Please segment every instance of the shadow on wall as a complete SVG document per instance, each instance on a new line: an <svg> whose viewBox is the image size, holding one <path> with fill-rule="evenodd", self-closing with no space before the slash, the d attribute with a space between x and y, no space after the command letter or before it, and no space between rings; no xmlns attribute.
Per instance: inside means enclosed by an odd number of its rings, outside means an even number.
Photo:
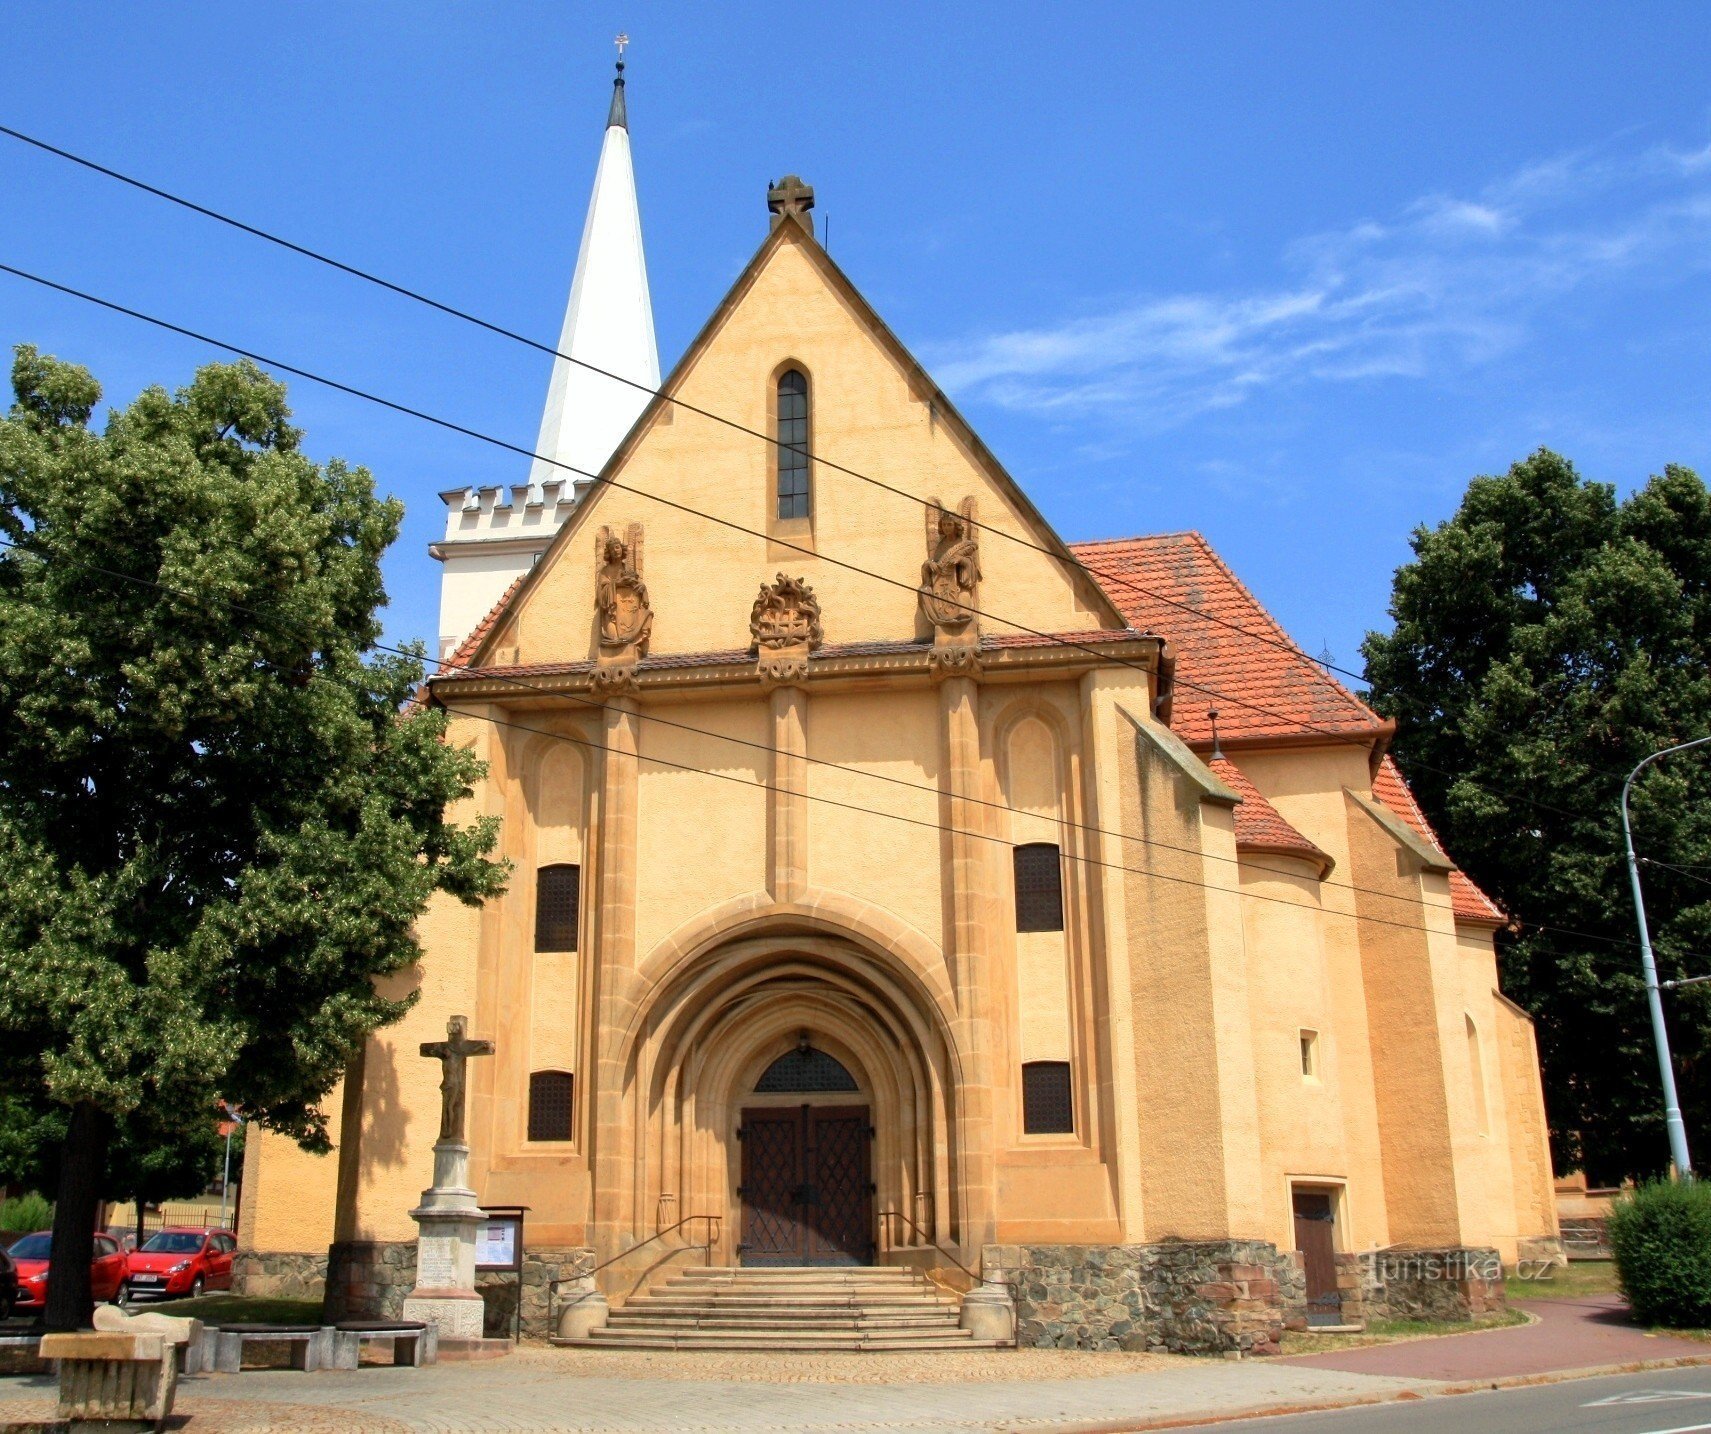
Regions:
<svg viewBox="0 0 1711 1434"><path fill-rule="evenodd" d="M401 1165L405 1158L407 1128L412 1118L401 1097L396 1051L371 1040L364 1066L365 1127L362 1133L362 1152L365 1160L379 1166L394 1167Z"/></svg>

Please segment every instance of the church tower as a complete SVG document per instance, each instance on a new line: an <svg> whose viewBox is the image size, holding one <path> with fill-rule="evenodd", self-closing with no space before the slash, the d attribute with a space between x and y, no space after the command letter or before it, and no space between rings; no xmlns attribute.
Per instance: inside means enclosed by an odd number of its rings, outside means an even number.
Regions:
<svg viewBox="0 0 1711 1434"><path fill-rule="evenodd" d="M624 63L620 57L596 175L582 233L572 285L527 484L458 489L440 494L448 509L445 538L429 546L431 554L443 564L438 649L442 657L456 648L518 577L529 570L642 411L660 377L627 122Z"/></svg>

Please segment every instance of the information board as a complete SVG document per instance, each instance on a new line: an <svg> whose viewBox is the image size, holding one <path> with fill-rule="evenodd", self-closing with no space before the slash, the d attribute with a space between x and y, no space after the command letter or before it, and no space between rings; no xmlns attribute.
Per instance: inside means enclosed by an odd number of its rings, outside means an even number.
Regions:
<svg viewBox="0 0 1711 1434"><path fill-rule="evenodd" d="M491 1215L478 1226L476 1241L476 1268L480 1270L511 1270L520 1268L520 1239L522 1216L507 1215Z"/></svg>

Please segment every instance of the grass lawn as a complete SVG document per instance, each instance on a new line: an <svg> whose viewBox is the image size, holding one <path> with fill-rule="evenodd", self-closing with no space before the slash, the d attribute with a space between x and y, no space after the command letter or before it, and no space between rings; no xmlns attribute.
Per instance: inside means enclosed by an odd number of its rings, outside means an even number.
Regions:
<svg viewBox="0 0 1711 1434"><path fill-rule="evenodd" d="M272 1298L256 1298L223 1294L210 1294L203 1297L133 1303L126 1308L133 1314L154 1311L180 1318L197 1318L209 1323L280 1323L309 1324L321 1322L321 1301Z"/></svg>
<svg viewBox="0 0 1711 1434"><path fill-rule="evenodd" d="M1546 1279L1521 1279L1512 1274L1507 1277L1505 1287L1508 1298L1513 1300L1568 1299L1619 1292L1613 1262L1606 1260L1572 1262L1565 1267L1553 1268Z"/></svg>
<svg viewBox="0 0 1711 1434"><path fill-rule="evenodd" d="M1505 1311L1472 1321L1372 1320L1361 1333L1323 1333L1311 1331L1285 1331L1281 1350L1284 1355L1327 1353L1393 1342L1524 1324L1528 1316L1516 1310Z"/></svg>

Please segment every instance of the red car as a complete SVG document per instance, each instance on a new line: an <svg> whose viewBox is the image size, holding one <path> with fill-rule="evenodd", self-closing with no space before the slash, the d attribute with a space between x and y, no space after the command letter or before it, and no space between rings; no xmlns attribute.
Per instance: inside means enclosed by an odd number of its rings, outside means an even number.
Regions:
<svg viewBox="0 0 1711 1434"><path fill-rule="evenodd" d="M16 1308L18 1313L41 1313L45 1308L50 1267L51 1231L39 1231L24 1236L12 1244L9 1253L17 1271L19 1293ZM103 1233L95 1233L91 1268L92 1295L96 1302L117 1300L126 1276L126 1258L113 1238Z"/></svg>
<svg viewBox="0 0 1711 1434"><path fill-rule="evenodd" d="M198 1296L208 1289L231 1289L233 1262L237 1241L234 1232L180 1227L168 1227L152 1235L143 1245L125 1257L128 1267L125 1283L128 1299L137 1300Z"/></svg>

